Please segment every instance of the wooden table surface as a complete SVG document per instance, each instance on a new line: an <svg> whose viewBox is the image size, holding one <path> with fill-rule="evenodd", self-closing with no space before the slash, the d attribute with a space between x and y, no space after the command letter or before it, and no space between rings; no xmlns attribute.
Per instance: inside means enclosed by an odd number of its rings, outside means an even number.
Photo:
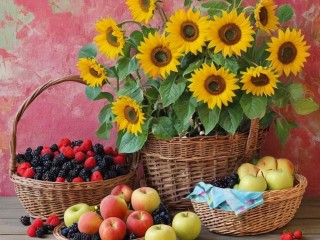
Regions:
<svg viewBox="0 0 320 240"><path fill-rule="evenodd" d="M320 240L320 196L318 197L304 197L300 206L293 220L284 227L267 234L252 236L237 237L215 234L210 232L204 228L203 229L201 235L197 240L224 240L243 239L267 240L280 239L280 234L284 229L293 231L298 228L302 230L304 235L303 240ZM28 215L20 203L17 197L0 197L0 240L16 240L37 239L35 238L31 238L26 235L26 231L27 227L22 225L19 220L21 216ZM46 239L55 239L55 237L52 234L46 235Z"/></svg>

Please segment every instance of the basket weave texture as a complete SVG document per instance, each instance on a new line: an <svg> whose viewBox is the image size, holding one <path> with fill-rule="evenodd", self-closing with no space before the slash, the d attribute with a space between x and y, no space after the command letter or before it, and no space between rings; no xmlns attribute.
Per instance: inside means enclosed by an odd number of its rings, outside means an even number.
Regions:
<svg viewBox="0 0 320 240"><path fill-rule="evenodd" d="M295 174L295 186L290 189L266 191L263 193L264 203L257 207L251 209L239 216L237 216L231 211L226 211L218 209L210 209L207 203L200 203L193 200L192 203L194 210L202 221L202 223L209 231L221 234L240 236L249 235L254 235L266 233L285 226L294 216L300 205L307 184L307 180L303 175Z"/></svg>
<svg viewBox="0 0 320 240"><path fill-rule="evenodd" d="M85 84L79 76L71 76L50 81L36 89L31 96L26 99L18 111L14 119L10 145L11 155L9 171L9 175L11 180L14 184L15 191L21 203L29 214L34 217L47 218L50 214L55 213L62 219L65 210L72 205L82 202L91 205L97 205L106 195L110 193L113 187L123 183L133 187L139 154L128 154L128 163L130 170L128 174L114 178L109 180L90 182L73 183L69 182L51 182L32 179L18 176L16 172L17 168L16 151L16 131L18 123L28 106L44 91L52 86L66 82L75 82Z"/></svg>
<svg viewBox="0 0 320 240"><path fill-rule="evenodd" d="M269 129L259 129L259 119L253 119L249 131L232 135L202 136L186 138L173 138L169 140L160 140L150 135L144 147L141 151L141 159L144 171L144 177L145 185L157 188L162 200L167 207L173 209L188 209L192 208L190 200L185 198L199 181L209 182L215 177L223 177L231 173L239 165L243 162L249 161L260 148Z"/></svg>

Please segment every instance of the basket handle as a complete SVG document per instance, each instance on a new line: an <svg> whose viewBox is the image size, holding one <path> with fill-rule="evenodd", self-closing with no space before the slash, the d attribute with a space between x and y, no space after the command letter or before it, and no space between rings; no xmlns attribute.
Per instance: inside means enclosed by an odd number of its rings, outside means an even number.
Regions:
<svg viewBox="0 0 320 240"><path fill-rule="evenodd" d="M9 176L13 176L12 175L16 170L16 134L18 122L19 122L23 114L31 103L43 92L47 89L55 85L65 82L77 82L86 85L86 83L81 79L79 75L72 75L74 76L70 76L61 78L54 80L49 81L43 85L34 90L34 91L23 103L20 107L14 118L12 132L11 131L10 150L11 154L9 170Z"/></svg>
<svg viewBox="0 0 320 240"><path fill-rule="evenodd" d="M258 143L259 127L259 118L256 118L251 120L250 128L248 138L246 144L245 154L243 158L243 162L247 162L250 161L256 152L257 147Z"/></svg>

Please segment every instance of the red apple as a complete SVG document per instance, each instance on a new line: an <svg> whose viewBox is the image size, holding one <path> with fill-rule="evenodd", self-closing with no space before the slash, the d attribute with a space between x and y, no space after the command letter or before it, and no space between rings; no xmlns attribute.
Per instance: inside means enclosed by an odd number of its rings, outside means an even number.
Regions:
<svg viewBox="0 0 320 240"><path fill-rule="evenodd" d="M131 201L131 197L133 192L132 188L125 184L121 184L116 186L111 190L111 195L119 196L122 197L128 204Z"/></svg>
<svg viewBox="0 0 320 240"><path fill-rule="evenodd" d="M132 233L135 234L138 238L143 237L148 229L148 228L152 226L154 222L153 223L153 218L151 214L145 211L135 211L129 215L126 222L127 228L131 234Z"/></svg>
<svg viewBox="0 0 320 240"><path fill-rule="evenodd" d="M93 211L88 211L81 215L78 222L78 228L80 232L88 234L93 235L99 232L99 228L103 220L99 214Z"/></svg>
<svg viewBox="0 0 320 240"><path fill-rule="evenodd" d="M131 198L131 203L134 210L142 210L151 213L156 209L157 209L160 204L161 200L158 192L154 189L150 187L141 187L133 191Z"/></svg>
<svg viewBox="0 0 320 240"><path fill-rule="evenodd" d="M100 206L100 210L101 216L105 219L111 217L117 217L121 219L123 219L125 216L128 209L127 204L123 198L119 196L111 195L109 195L107 196L101 200Z"/></svg>
<svg viewBox="0 0 320 240"><path fill-rule="evenodd" d="M131 209L128 209L126 214L124 218L123 219L124 222L126 222L129 215L135 211Z"/></svg>
<svg viewBox="0 0 320 240"><path fill-rule="evenodd" d="M108 218L103 220L103 221L100 226L99 231L99 233L101 240L123 240L126 234L126 226L125 222L121 219L116 217L110 217Z"/></svg>

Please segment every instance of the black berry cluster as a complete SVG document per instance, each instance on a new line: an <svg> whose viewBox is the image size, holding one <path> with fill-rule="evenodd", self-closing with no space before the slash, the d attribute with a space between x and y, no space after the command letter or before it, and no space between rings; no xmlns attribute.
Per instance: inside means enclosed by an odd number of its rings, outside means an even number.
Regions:
<svg viewBox="0 0 320 240"><path fill-rule="evenodd" d="M235 185L239 183L239 177L237 173L232 173L228 176L222 177L220 178L216 178L212 180L211 184L216 187L225 188L233 188L234 186Z"/></svg>

